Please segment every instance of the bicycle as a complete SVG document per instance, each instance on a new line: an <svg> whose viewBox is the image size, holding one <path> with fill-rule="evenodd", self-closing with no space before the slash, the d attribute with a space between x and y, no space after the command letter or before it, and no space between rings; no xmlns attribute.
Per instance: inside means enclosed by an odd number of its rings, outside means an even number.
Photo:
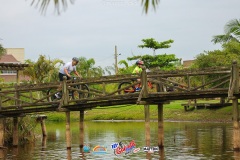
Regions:
<svg viewBox="0 0 240 160"><path fill-rule="evenodd" d="M133 84L137 81L135 80L131 80L131 82L121 82L118 87L118 89L125 88L125 89L120 90L122 91L118 91L118 94L122 94L133 93L138 92L140 91L136 91L136 86L134 85L130 85ZM154 88L152 83L149 81L147 81L148 88L152 89ZM140 89L141 87L141 82L139 85Z"/></svg>
<svg viewBox="0 0 240 160"><path fill-rule="evenodd" d="M84 84L79 85L70 86L68 86L76 89L81 89L83 92L78 91L74 90L69 90L69 100L73 99L78 100L76 99L87 98L89 97L89 89L88 85ZM58 92L57 88L52 88L47 91L47 95L53 95L49 97L48 96L48 100L49 102L56 101L58 99L54 93L58 93ZM77 79L75 76L74 78L71 79L73 80L69 82L71 83L75 83ZM62 98L61 92L59 92L59 96Z"/></svg>

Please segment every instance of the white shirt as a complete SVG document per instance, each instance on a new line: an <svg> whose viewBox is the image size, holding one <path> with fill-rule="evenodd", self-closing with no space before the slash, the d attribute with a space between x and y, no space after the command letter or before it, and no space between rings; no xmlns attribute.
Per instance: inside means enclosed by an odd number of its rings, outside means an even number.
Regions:
<svg viewBox="0 0 240 160"><path fill-rule="evenodd" d="M72 66L72 62L69 62L65 64L59 71L59 73L61 73L65 75L67 74L64 72L65 67L66 68L69 74L73 71L76 71L76 66Z"/></svg>

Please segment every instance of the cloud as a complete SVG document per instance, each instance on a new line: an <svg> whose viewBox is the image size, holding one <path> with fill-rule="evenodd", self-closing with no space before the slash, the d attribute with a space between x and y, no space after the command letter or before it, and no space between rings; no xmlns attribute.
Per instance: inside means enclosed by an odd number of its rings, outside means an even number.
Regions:
<svg viewBox="0 0 240 160"><path fill-rule="evenodd" d="M164 50L158 50L157 54L166 53L171 53L176 54L178 58L183 58L183 60L192 59L198 54L206 50L211 50L218 49L220 45L212 45L211 40L212 36L218 34L222 34L224 25L230 20L236 18L240 15L240 1L236 0L213 0L209 1L205 0L201 1L189 0L161 0L155 13L151 8L146 16L143 12L140 1L130 0L89 0L76 1L74 5L69 5L66 11L58 15L54 11L53 6L49 7L47 13L43 15L34 7L30 5L31 0L27 1L21 0L17 1L11 0L1 2L0 9L0 38L4 39L0 42L6 47L24 47L25 51L26 59L37 59L40 53L50 56L50 58L60 58L64 60L70 60L74 56L82 56L95 59L96 63L103 67L114 63L114 58L106 58L106 61L101 59L105 57L111 57L114 53L114 46L117 45L120 54L119 59L125 59L133 54L141 54L152 53L152 51L147 49L141 49L137 47L141 43L141 39L154 37L157 41L164 41L170 39L175 41L170 49Z"/></svg>

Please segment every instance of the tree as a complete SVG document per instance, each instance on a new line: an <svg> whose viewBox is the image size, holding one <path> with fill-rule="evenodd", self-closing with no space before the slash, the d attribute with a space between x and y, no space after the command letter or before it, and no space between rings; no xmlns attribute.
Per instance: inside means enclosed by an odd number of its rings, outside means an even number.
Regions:
<svg viewBox="0 0 240 160"><path fill-rule="evenodd" d="M124 67L120 67L119 70L119 74L131 74L135 67L135 65L129 65L126 60L122 60L117 63L120 65L124 65Z"/></svg>
<svg viewBox="0 0 240 160"><path fill-rule="evenodd" d="M195 68L199 68L218 67L230 67L232 63L233 60L237 60L238 64L240 64L240 47L239 43L233 40L229 42L222 45L223 49L222 50L206 51L203 53L201 53L198 55L197 56L193 66Z"/></svg>
<svg viewBox="0 0 240 160"><path fill-rule="evenodd" d="M225 34L219 35L217 35L213 36L212 42L215 44L218 43L226 43L232 40L236 41L240 43L240 20L234 19L232 20L231 20L225 25L224 30Z"/></svg>
<svg viewBox="0 0 240 160"><path fill-rule="evenodd" d="M153 53L154 57L156 55L155 51L158 49L166 48L170 48L172 46L169 44L174 42L174 41L170 39L170 40L165 41L161 42L157 42L156 40L152 38L147 38L149 39L142 39L143 44L138 46L138 47L143 48L148 48L153 49Z"/></svg>
<svg viewBox="0 0 240 160"><path fill-rule="evenodd" d="M104 74L104 70L99 66L94 66L95 64L95 60L93 58L87 59L84 57L80 57L79 60L79 64L77 65L77 69L81 74L84 77L98 77L103 75Z"/></svg>
<svg viewBox="0 0 240 160"><path fill-rule="evenodd" d="M4 53L5 55L5 50L6 52L5 47L4 49L1 43L0 46L0 58Z"/></svg>
<svg viewBox="0 0 240 160"><path fill-rule="evenodd" d="M145 66L150 69L154 69L158 68L158 69L160 68L162 70L171 70L176 69L175 61L176 62L180 60L174 56L176 55L172 54L162 54L160 55L153 56L149 55L138 56L128 57L128 60L133 60L142 59L140 60L144 61Z"/></svg>
<svg viewBox="0 0 240 160"><path fill-rule="evenodd" d="M55 12L56 10L59 15L61 11L62 10L66 10L69 3L72 4L76 1L74 0L55 0L53 1L55 8ZM36 8L40 8L38 9L43 13L45 13L51 1L52 0L32 0L31 6L32 5L33 7L33 4ZM141 0L141 5L143 6L143 10L147 15L148 11L149 8L151 4L153 8L155 11L158 5L160 1L161 0Z"/></svg>
<svg viewBox="0 0 240 160"><path fill-rule="evenodd" d="M46 58L46 56L42 55L40 55L37 61L38 62L33 62L33 61L29 59L25 61L31 66L24 69L23 74L30 77L32 83L41 83L45 82L58 81L58 72L60 64L63 64L63 61L58 59L51 60Z"/></svg>

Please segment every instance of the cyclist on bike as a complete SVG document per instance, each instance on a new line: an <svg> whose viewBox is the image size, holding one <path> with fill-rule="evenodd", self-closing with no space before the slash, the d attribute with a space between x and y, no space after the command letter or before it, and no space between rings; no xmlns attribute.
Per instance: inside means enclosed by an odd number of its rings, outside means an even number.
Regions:
<svg viewBox="0 0 240 160"><path fill-rule="evenodd" d="M137 66L135 67L132 73L135 74L140 74L142 71L142 67L144 63L143 61L139 60L137 60L136 63ZM141 89L139 84L135 86L135 91L140 91ZM137 79L138 82L142 81L140 80L142 79Z"/></svg>
<svg viewBox="0 0 240 160"><path fill-rule="evenodd" d="M67 62L61 69L60 67L59 74L59 80L62 81L63 81L63 77L66 76L68 81L70 78L71 80L71 72L75 72L74 73L77 77L81 78L81 75L77 72L76 67L77 63L78 65L79 59L77 57L73 57L71 62ZM59 92L54 95L59 99L61 98L61 92ZM58 89L60 90L61 88L61 84Z"/></svg>

